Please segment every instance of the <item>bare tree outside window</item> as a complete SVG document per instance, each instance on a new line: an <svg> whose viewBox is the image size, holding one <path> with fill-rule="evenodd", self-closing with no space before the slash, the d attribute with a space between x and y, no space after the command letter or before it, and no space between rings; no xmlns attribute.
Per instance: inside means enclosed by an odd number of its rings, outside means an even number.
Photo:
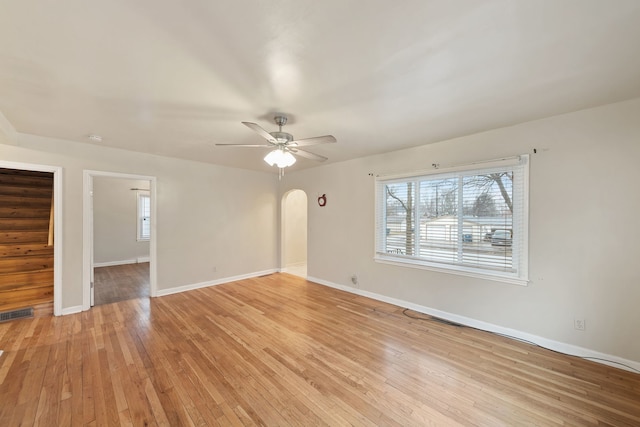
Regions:
<svg viewBox="0 0 640 427"><path fill-rule="evenodd" d="M510 212L513 213L513 205L509 190L507 189L512 187L513 179L513 172L500 172L496 173L492 173L483 175L476 175L465 179L465 186L474 188L480 192L480 194L488 194L492 192L494 185L498 188L500 194Z"/></svg>
<svg viewBox="0 0 640 427"><path fill-rule="evenodd" d="M409 255L413 255L414 241L414 197L415 199L413 182L407 182L396 186L389 185L386 187L387 195L387 206L389 206L389 199L395 201L397 206L401 207L399 214L404 216L405 229L404 230L404 254ZM403 191L399 188L402 184L406 185L406 190ZM402 193L404 197L399 196Z"/></svg>

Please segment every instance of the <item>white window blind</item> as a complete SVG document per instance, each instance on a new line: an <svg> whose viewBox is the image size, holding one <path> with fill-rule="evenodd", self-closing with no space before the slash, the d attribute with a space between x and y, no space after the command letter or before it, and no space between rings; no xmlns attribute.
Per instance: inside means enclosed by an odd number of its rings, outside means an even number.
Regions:
<svg viewBox="0 0 640 427"><path fill-rule="evenodd" d="M143 192L138 192L137 215L137 241L149 240L150 238L151 227L150 226L150 214L151 210L150 201L150 196L147 191Z"/></svg>
<svg viewBox="0 0 640 427"><path fill-rule="evenodd" d="M471 166L432 171L414 176L408 175L377 179L376 226L376 260L446 271L521 284L527 283L528 212L528 156L524 155L517 158Z"/></svg>

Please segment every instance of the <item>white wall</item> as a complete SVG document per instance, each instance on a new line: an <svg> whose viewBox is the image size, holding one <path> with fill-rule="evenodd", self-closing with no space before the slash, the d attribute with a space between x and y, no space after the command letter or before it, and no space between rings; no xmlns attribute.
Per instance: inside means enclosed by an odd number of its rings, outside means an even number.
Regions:
<svg viewBox="0 0 640 427"><path fill-rule="evenodd" d="M94 260L96 264L122 262L134 262L139 258L150 258L149 241L137 241L137 191L131 190L132 188L149 189L149 181L143 181L105 177L94 177L93 181L94 231Z"/></svg>
<svg viewBox="0 0 640 427"><path fill-rule="evenodd" d="M288 173L281 184L281 195L293 188L303 189L310 196L326 193L328 201L323 209L312 203L309 210L308 275L341 286L352 286L350 276L357 272L362 290L527 333L634 361L640 361L640 341L636 327L640 324L640 274L637 267L640 241L640 228L635 226L640 208L637 186L640 181L640 98L630 101L577 112L410 149ZM368 175L429 169L432 163L457 164L533 152L534 147L539 153L531 155L530 182L530 284L526 287L442 273L374 263L374 178ZM586 319L586 331L574 330L574 318Z"/></svg>
<svg viewBox="0 0 640 427"><path fill-rule="evenodd" d="M284 267L306 264L307 260L307 195L301 190L294 190L285 195L284 206L282 213L283 218L282 225L282 243L284 248L283 261Z"/></svg>
<svg viewBox="0 0 640 427"><path fill-rule="evenodd" d="M157 282L159 291L230 277L278 269L278 217L277 180L276 175L248 171L127 151L18 133L18 142L11 141L0 132L0 158L7 161L63 166L63 240L62 309L81 307L83 302L82 285L82 211L83 173L84 169L153 176L157 177Z"/></svg>

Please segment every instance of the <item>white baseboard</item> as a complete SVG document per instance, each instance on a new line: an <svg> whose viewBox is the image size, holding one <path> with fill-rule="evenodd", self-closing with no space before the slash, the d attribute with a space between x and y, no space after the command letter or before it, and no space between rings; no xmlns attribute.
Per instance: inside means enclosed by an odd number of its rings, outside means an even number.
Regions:
<svg viewBox="0 0 640 427"><path fill-rule="evenodd" d="M307 280L319 284L395 305L466 326L530 342L542 347L558 352L591 360L603 364L637 373L640 369L640 362L626 359L613 355L603 353L593 350L557 341L531 334L447 312L416 304L406 301L343 285L338 284L314 277L308 276Z"/></svg>
<svg viewBox="0 0 640 427"><path fill-rule="evenodd" d="M80 304L79 306L75 306L64 308L61 311L61 315L67 315L72 314L79 313L83 311L83 308Z"/></svg>
<svg viewBox="0 0 640 427"><path fill-rule="evenodd" d="M133 264L139 263L150 262L150 257L146 256L148 257L139 257L135 259L131 259L115 261L103 262L96 262L94 263L94 267L102 267L122 265Z"/></svg>
<svg viewBox="0 0 640 427"><path fill-rule="evenodd" d="M157 295L159 297L207 287L219 285L225 283L241 280L262 276L279 272L279 269L272 269L224 278L192 284L171 288L158 290Z"/></svg>
<svg viewBox="0 0 640 427"><path fill-rule="evenodd" d="M120 265L133 264L137 263L136 259L130 259L126 260L115 261L105 262L94 262L93 266L96 267L100 267L115 266Z"/></svg>

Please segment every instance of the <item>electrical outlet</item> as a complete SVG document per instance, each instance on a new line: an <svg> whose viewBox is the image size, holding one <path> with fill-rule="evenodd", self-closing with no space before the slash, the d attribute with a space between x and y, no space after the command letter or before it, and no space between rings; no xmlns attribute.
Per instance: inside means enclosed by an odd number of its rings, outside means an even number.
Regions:
<svg viewBox="0 0 640 427"><path fill-rule="evenodd" d="M574 328L577 330L584 331L585 329L585 320L583 319L574 319Z"/></svg>

